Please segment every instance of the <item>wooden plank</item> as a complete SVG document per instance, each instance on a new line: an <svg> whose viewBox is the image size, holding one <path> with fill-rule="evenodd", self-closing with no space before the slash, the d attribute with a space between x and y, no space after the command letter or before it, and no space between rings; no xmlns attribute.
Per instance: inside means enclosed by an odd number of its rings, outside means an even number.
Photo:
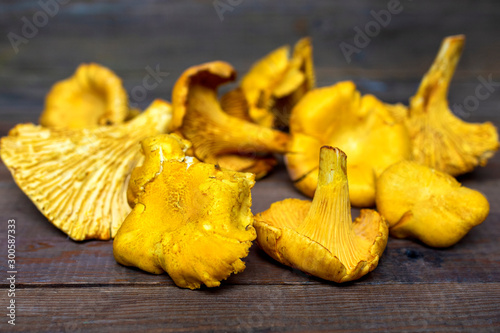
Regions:
<svg viewBox="0 0 500 333"><path fill-rule="evenodd" d="M153 1L145 1L138 5L129 0L111 4L92 1L85 3L70 3L61 7L59 13L49 21L27 45L21 45L19 54L15 54L7 42L3 45L5 57L14 68L28 72L38 68L57 73L63 68L73 68L77 63L98 57L109 64L116 64L117 68L133 70L144 67L145 56L155 63L164 59L166 55L178 62L184 62L188 65L214 59L235 59L240 64L248 65L264 53L279 45L295 41L299 36L310 35L318 40L318 62L345 67L392 68L395 63L400 63L403 71L411 72L424 68L426 62L432 58L442 37L450 34L465 33L469 38L466 62L476 68L499 70L499 65L490 55L498 51L500 43L494 38L483 44L484 31L497 31L500 24L497 19L499 9L494 0L484 1L474 5L463 3L459 8L453 0L434 2L429 0L416 2L402 1L403 12L391 16L389 24L378 33L354 60L352 64L347 64L339 47L340 41L354 43L355 27L363 29L367 22L374 21L371 11L387 10L387 0L371 1L369 5L364 3L333 2L326 0L316 1L312 4L307 1L290 1L285 4L275 4L260 0L242 3L224 14L223 22L218 16L212 1L174 1L167 5ZM20 33L22 16L30 17L40 9L36 0L26 1L24 5L6 4L2 6L2 18L0 28L4 36L10 31ZM401 57L402 50L410 51L422 60L419 65L407 66L408 57ZM72 46L78 46L79 53L74 54ZM39 61L28 61L34 58Z"/></svg>
<svg viewBox="0 0 500 333"><path fill-rule="evenodd" d="M17 317L15 326L8 330L15 332L35 329L41 332L63 332L74 331L97 332L125 332L141 330L156 332L208 331L213 332L225 331L238 332L299 330L316 331L322 330L355 332L361 330L391 332L420 331L445 332L495 332L500 330L500 284L442 283L438 284L395 284L388 286L373 286L351 285L340 287L329 285L248 286L227 286L216 289L193 291L165 286L138 286L134 288L110 287L69 288L22 288L16 292Z"/></svg>

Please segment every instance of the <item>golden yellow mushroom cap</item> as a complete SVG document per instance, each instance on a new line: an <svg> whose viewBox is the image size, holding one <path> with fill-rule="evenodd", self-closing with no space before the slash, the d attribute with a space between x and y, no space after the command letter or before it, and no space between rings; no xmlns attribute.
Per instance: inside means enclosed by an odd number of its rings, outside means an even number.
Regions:
<svg viewBox="0 0 500 333"><path fill-rule="evenodd" d="M437 247L448 247L456 243L466 235L471 229L484 221L489 213L489 204L487 200L480 192L464 187L451 176L443 172L409 161L402 161L388 168L377 180L377 188L376 201L378 210L389 222L391 235L400 238L416 238L430 246Z"/></svg>
<svg viewBox="0 0 500 333"><path fill-rule="evenodd" d="M394 120L388 111L387 106L372 95L361 96L352 82L346 81L327 87L314 89L306 94L293 110L290 121L290 129L291 139L286 157L287 168L291 178L298 189L305 194L312 197L316 189L318 173L319 148L323 145L337 146L349 155L349 192L351 203L355 206L366 207L373 206L375 201L375 178L390 165L409 157L410 149L408 134L403 124Z"/></svg>
<svg viewBox="0 0 500 333"><path fill-rule="evenodd" d="M273 88L278 85L280 80L286 72L288 65L289 46L283 46L273 51L255 63L249 71L241 80L240 87L249 104L250 108L249 112L252 119L257 123L263 126L272 127L274 122L274 115L268 109L272 95Z"/></svg>
<svg viewBox="0 0 500 333"><path fill-rule="evenodd" d="M280 47L255 63L242 79L239 88L244 93L241 97L245 98L249 106L249 116L257 123L265 127L282 126L288 126L290 111L305 93L314 87L315 83L312 53L312 44L310 38L302 38L295 45L292 56L289 56L290 50L289 46Z"/></svg>
<svg viewBox="0 0 500 333"><path fill-rule="evenodd" d="M423 78L417 93L411 98L406 121L412 144L412 159L419 163L455 176L471 171L479 165L483 167L499 147L497 130L493 124L489 122L481 124L467 123L456 117L449 108L447 98L449 85L462 52L465 39L463 35L446 37L442 43L438 54L429 70Z"/></svg>
<svg viewBox="0 0 500 333"><path fill-rule="evenodd" d="M251 171L259 175L265 174L274 164L274 160L267 161L270 153L285 153L289 138L287 134L232 116L224 111L218 99L217 90L219 85L234 79L236 75L232 66L224 62L217 61L192 67L186 70L176 82L173 92L172 100L173 100L175 128L187 139L192 142L193 154L202 161L237 171Z"/></svg>
<svg viewBox="0 0 500 333"><path fill-rule="evenodd" d="M268 210L259 214L255 218L254 226L257 232L257 241L264 251L277 261L299 269L309 274L331 281L344 282L357 279L375 269L387 243L388 237L388 227L383 217L375 211L364 209L356 220L352 223L347 176L346 156L340 149L324 146L320 152L319 175L317 188L312 202L298 199L288 199L272 204Z"/></svg>
<svg viewBox="0 0 500 333"><path fill-rule="evenodd" d="M60 129L74 129L93 128L104 125L119 124L130 118L127 93L122 84L122 80L110 69L94 63L80 65L72 77L56 83L46 97L45 108L40 118L40 124L45 127Z"/></svg>
<svg viewBox="0 0 500 333"><path fill-rule="evenodd" d="M250 190L254 184L254 175L225 170L215 165L203 163L182 154L186 146L179 138L166 135L161 135L144 140L142 144L145 160L143 166L134 170L130 184L138 184L140 189L137 193L137 201L131 213L127 216L114 241L113 246L115 259L123 265L134 266L146 271L157 274L166 271L179 287L194 289L203 284L213 288L233 273L243 272L245 265L241 259L247 256L250 247L257 234L252 226L253 216L250 210L251 204Z"/></svg>
<svg viewBox="0 0 500 333"><path fill-rule="evenodd" d="M130 211L126 194L129 176L133 168L141 162L143 158L140 152L139 142L148 136L165 132L171 118L171 109L169 103L157 99L145 112L126 123L112 126L104 126L92 129L50 129L30 124L21 124L12 129L7 137L2 138L0 144L0 156L12 174L15 181L21 189L47 218L53 224L74 240L97 239L107 240L114 237L124 218Z"/></svg>

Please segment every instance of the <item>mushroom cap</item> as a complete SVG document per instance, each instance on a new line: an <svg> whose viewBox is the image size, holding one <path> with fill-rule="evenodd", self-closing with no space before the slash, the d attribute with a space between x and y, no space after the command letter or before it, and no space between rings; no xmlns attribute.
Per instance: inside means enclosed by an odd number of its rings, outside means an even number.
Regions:
<svg viewBox="0 0 500 333"><path fill-rule="evenodd" d="M97 239L106 240L114 237L124 218L130 211L126 194L129 175L133 168L140 163L143 158L140 152L139 142L146 137L165 131L171 118L170 104L157 99L145 112L128 122L119 125L98 127L93 129L50 129L32 124L21 124L12 129L7 137L3 137L0 142L0 156L11 172L16 183L46 217L53 224L74 240Z"/></svg>
<svg viewBox="0 0 500 333"><path fill-rule="evenodd" d="M241 89L250 107L249 112L251 118L257 123L265 127L280 126L288 126L289 113L293 107L307 91L313 88L315 83L312 53L312 44L310 38L302 38L296 43L292 56L289 58L290 46L284 46L277 49L255 63L242 80L239 89Z"/></svg>
<svg viewBox="0 0 500 333"><path fill-rule="evenodd" d="M134 170L130 185L139 182L140 190L137 194L137 202L132 211L126 218L113 243L114 255L117 261L124 265L137 267L151 273L159 274L165 271L179 287L194 289L205 283L209 287L217 286L232 273L242 272L246 266L241 259L247 256L251 245L256 236L252 223L250 190L254 184L254 174L223 170L215 165L203 163L182 154L185 147L182 141L178 138L167 135L158 135L142 142L143 150L146 157L143 166Z"/></svg>
<svg viewBox="0 0 500 333"><path fill-rule="evenodd" d="M284 153L289 139L287 134L258 125L247 120L232 116L223 110L217 96L218 85L235 79L234 69L227 63L218 61L192 67L186 70L176 82L173 93L174 117L179 132L187 139L192 142L192 149L195 156L202 161L214 164L219 164L221 167L238 171L254 172L259 176L265 175L276 163L274 159L269 157L269 153Z"/></svg>
<svg viewBox="0 0 500 333"><path fill-rule="evenodd" d="M274 88L272 98L270 102L270 107L271 111L274 116L274 126L278 128L284 127L288 128L290 119L290 115L293 108L308 91L312 90L315 86L315 78L311 38L302 38L296 44L294 48L293 54L286 72L281 79L279 85Z"/></svg>
<svg viewBox="0 0 500 333"><path fill-rule="evenodd" d="M400 238L415 238L430 246L437 247L448 247L456 243L461 239L474 227L482 223L489 214L489 204L486 198L480 192L464 187L451 176L443 172L409 161L402 161L390 167L378 178L377 183L376 203L380 212L389 222L391 235Z"/></svg>
<svg viewBox="0 0 500 333"><path fill-rule="evenodd" d="M122 80L110 69L94 63L89 64L81 64L77 69L72 77L56 83L46 97L45 108L40 118L40 124L45 127L61 129L76 129L93 128L104 125L122 124L126 119L130 118L127 93L122 84Z"/></svg>
<svg viewBox="0 0 500 333"><path fill-rule="evenodd" d="M254 225L257 232L257 241L260 247L273 258L283 264L297 268L309 274L331 281L344 282L357 279L375 269L387 243L388 235L388 226L383 217L375 211L364 209L353 223L351 217L346 172L346 156L340 149L329 147L321 147L320 179L313 201L294 199L288 199L272 204L268 210L256 215Z"/></svg>
<svg viewBox="0 0 500 333"><path fill-rule="evenodd" d="M278 85L280 80L288 68L290 47L288 46L282 46L256 62L241 80L240 86L247 100L250 107L250 116L255 122L263 126L272 127L274 122L274 116L268 109L270 99L271 99L273 88Z"/></svg>
<svg viewBox="0 0 500 333"><path fill-rule="evenodd" d="M419 163L455 176L471 171L478 166L484 166L489 158L493 156L495 151L499 149L498 134L496 128L491 122L480 124L464 122L452 113L448 105L447 96L450 82L463 49L466 36L458 35L445 38L442 43L438 54L431 67L424 77L416 94L410 100L410 104L405 122L410 135L412 146L412 159Z"/></svg>
<svg viewBox="0 0 500 333"><path fill-rule="evenodd" d="M174 111L173 118L170 127L170 132L179 129L183 125L186 114L188 112L190 87L193 85L200 84L216 87L222 84L234 81L236 77L236 73L234 69L229 63L221 61L215 61L206 63L191 67L184 71L175 83L172 94L172 104Z"/></svg>
<svg viewBox="0 0 500 333"><path fill-rule="evenodd" d="M395 121L387 109L386 105L371 95L361 96L352 82L344 81L329 87L315 89L307 93L295 107L292 111L290 122L290 130L291 138L285 159L288 171L296 187L304 194L312 197L316 188L318 174L319 148L323 145L329 145L336 146L344 150L349 157L348 173L349 177L349 191L351 203L355 206L366 207L373 206L375 199L375 179L386 168L392 164L409 157L410 145L407 132L403 124Z"/></svg>

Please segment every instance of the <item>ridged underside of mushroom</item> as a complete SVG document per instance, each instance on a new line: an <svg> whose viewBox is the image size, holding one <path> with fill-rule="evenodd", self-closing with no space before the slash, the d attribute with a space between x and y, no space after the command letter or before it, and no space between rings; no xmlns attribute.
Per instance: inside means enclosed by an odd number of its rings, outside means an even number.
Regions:
<svg viewBox="0 0 500 333"><path fill-rule="evenodd" d="M46 217L52 223L74 240L97 239L105 240L113 238L125 217L130 211L126 195L129 175L133 168L139 164L143 158L140 149L139 142L147 136L163 132L171 119L170 108L151 108L127 123L115 126L107 126L89 130L53 130L31 124L20 124L10 131L9 136L2 138L0 145L0 156L11 172L16 183Z"/></svg>
<svg viewBox="0 0 500 333"><path fill-rule="evenodd" d="M497 130L494 125L488 122L481 124L467 123L456 117L449 108L447 98L449 86L464 46L465 39L463 35L446 37L442 43L439 51L431 67L424 77L416 94L410 100L410 105L407 111L406 124L412 144L412 159L419 163L455 176L471 171L477 166L483 166L499 147ZM397 113L404 114L404 112L392 112Z"/></svg>
<svg viewBox="0 0 500 333"><path fill-rule="evenodd" d="M323 146L320 153L319 172L317 187L312 202L296 199L288 199L272 204L270 208L256 216L254 226L257 232L258 244L272 257L282 263L299 269L309 274L340 283L357 279L375 269L386 246L388 235L388 227L383 217L374 210L361 210L361 215L352 223L347 176L347 158L344 152L335 147Z"/></svg>
<svg viewBox="0 0 500 333"><path fill-rule="evenodd" d="M430 126L427 120L413 118L408 120L407 125L412 142L412 159L419 163L439 170L455 176L472 171L475 167L486 165L488 159L492 157L499 147L497 130L493 124L489 122L481 124L473 124L464 122L456 118L448 111L447 119L441 123L435 123Z"/></svg>

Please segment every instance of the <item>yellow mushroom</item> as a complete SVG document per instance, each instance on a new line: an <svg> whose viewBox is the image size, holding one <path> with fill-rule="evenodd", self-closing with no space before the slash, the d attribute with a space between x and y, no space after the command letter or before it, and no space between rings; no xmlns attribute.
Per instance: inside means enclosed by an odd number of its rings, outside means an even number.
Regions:
<svg viewBox="0 0 500 333"><path fill-rule="evenodd" d="M253 172L259 177L265 175L276 162L268 157L270 153L284 153L289 139L287 134L229 115L222 108L217 96L217 87L224 83L234 80L236 74L232 66L224 62L216 61L192 67L186 70L177 81L174 87L172 99L174 114L171 129L176 130L192 143L192 149L195 156L202 161L213 164L219 164L221 167L237 171Z"/></svg>
<svg viewBox="0 0 500 333"><path fill-rule="evenodd" d="M290 113L293 107L307 91L311 90L315 84L314 71L312 55L312 46L310 38L303 38L296 43L291 59L289 56L290 46L284 46L277 49L255 63L246 75L242 78L239 88L241 95L230 95L224 97L239 100L243 99L249 104L249 114L251 119L262 126L271 127L288 127ZM240 113L236 107L227 111L237 117Z"/></svg>
<svg viewBox="0 0 500 333"><path fill-rule="evenodd" d="M114 256L119 263L128 266L134 266L151 273L158 274L167 272L178 287L194 289L199 288L201 284L211 287L220 286L220 281L227 278L230 274L242 272L246 266L241 259L246 257L256 234L252 226L253 216L250 211L251 203L250 189L254 186L254 174L223 170L215 165L203 163L183 154L187 147L185 142L174 136L166 135L159 135L142 141L142 150L146 156L143 166L134 170L130 181L131 191L136 198L134 207L123 223L113 243Z"/></svg>
<svg viewBox="0 0 500 333"><path fill-rule="evenodd" d="M324 146L320 152L318 185L312 202L298 199L288 199L272 204L268 210L255 216L254 226L257 232L257 241L266 253L279 262L299 269L309 274L331 281L344 282L357 279L375 269L387 243L388 235L388 227L384 218L375 211L364 209L356 220L352 223L347 176L346 155L340 149Z"/></svg>
<svg viewBox="0 0 500 333"><path fill-rule="evenodd" d="M412 159L417 162L450 174L454 176L472 171L478 165L483 166L499 147L497 130L492 123L488 122L482 124L468 123L456 117L449 108L447 98L449 85L462 51L465 39L463 35L446 37L442 43L439 52L430 69L424 77L416 94L410 100L410 105L405 118L412 144Z"/></svg>
<svg viewBox="0 0 500 333"><path fill-rule="evenodd" d="M45 108L40 118L40 124L45 127L61 129L75 129L92 128L104 125L120 124L136 115L138 110L129 109L127 93L122 84L122 80L110 69L94 63L80 65L72 77L56 83L46 97Z"/></svg>
<svg viewBox="0 0 500 333"><path fill-rule="evenodd" d="M352 82L344 81L329 87L318 88L307 93L295 107L292 111L290 122L290 129L291 139L286 157L287 168L294 185L303 193L312 197L317 186L318 172L319 148L323 145L330 145L340 147L349 157L349 190L351 203L355 206L366 207L373 206L375 201L375 179L390 165L409 157L410 145L407 132L403 124L394 120L391 116L386 105L372 95L361 96Z"/></svg>
<svg viewBox="0 0 500 333"><path fill-rule="evenodd" d="M466 235L471 229L484 221L489 213L489 204L486 198L477 191L464 187L451 176L443 172L409 161L402 161L390 167L381 175L377 181L376 201L378 210L389 222L391 235L398 238L415 238L432 247L448 247L456 243Z"/></svg>
<svg viewBox="0 0 500 333"><path fill-rule="evenodd" d="M96 239L106 240L114 237L124 218L130 211L127 201L128 178L132 169L142 161L139 142L148 136L165 132L172 117L170 103L157 99L145 112L125 124L110 126L104 126L92 129L50 129L32 124L21 124L12 129L7 137L2 138L0 144L0 156L11 172L17 184L51 223L75 240Z"/></svg>

